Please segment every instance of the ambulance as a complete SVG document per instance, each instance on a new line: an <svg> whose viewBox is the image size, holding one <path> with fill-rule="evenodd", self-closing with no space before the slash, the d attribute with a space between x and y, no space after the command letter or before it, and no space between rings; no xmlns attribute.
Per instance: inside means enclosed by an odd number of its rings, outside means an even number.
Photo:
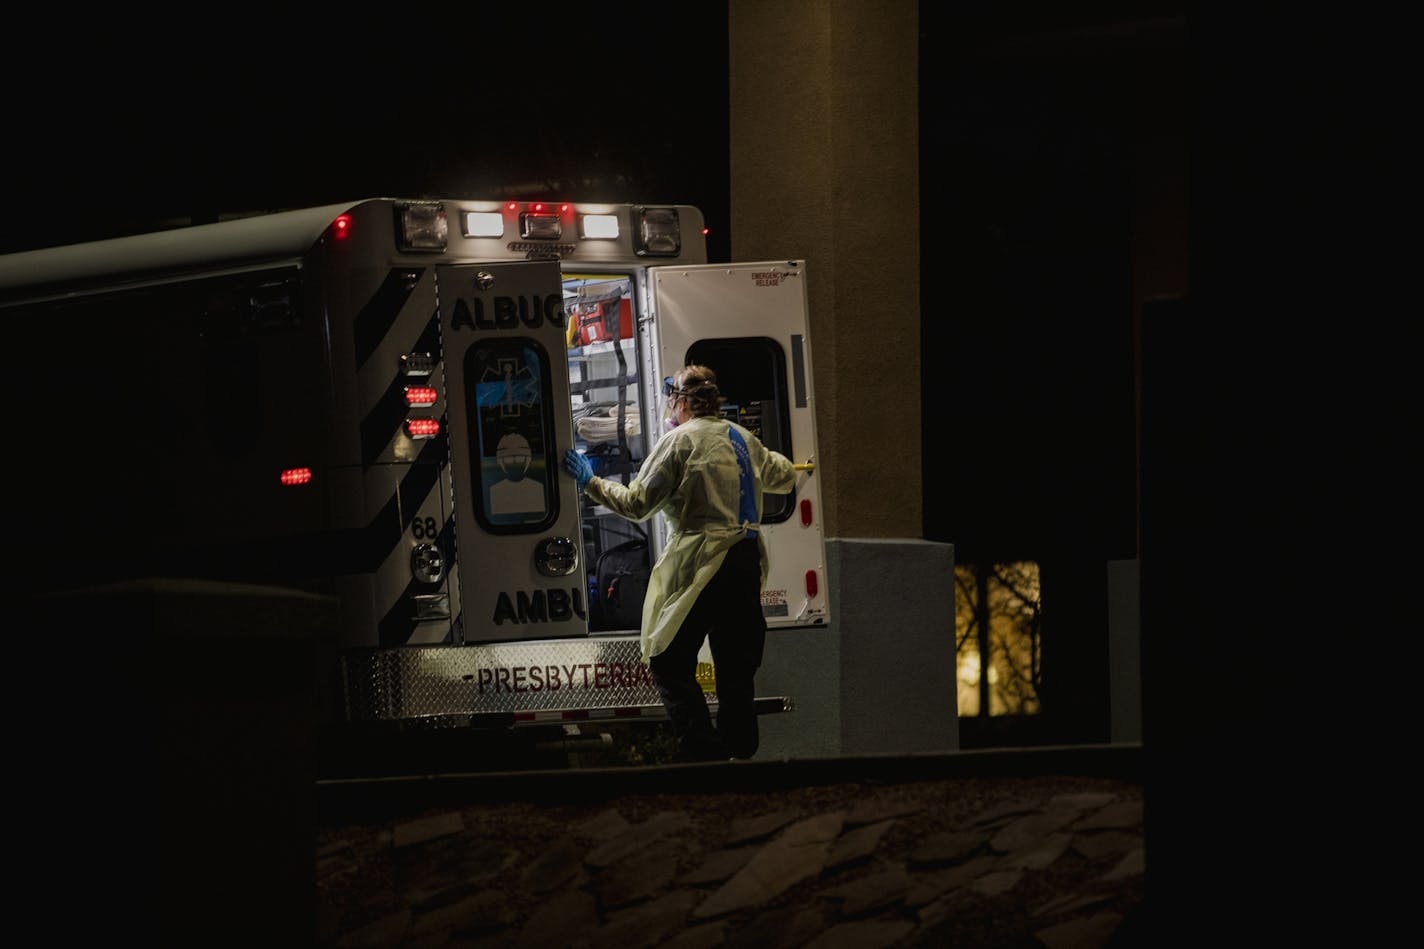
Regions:
<svg viewBox="0 0 1424 949"><path fill-rule="evenodd" d="M30 502L54 555L34 570L33 586L48 591L154 577L265 585L328 595L339 617L328 669L335 716L346 729L498 728L662 718L662 706L638 647L642 600L650 567L668 540L664 518L632 525L582 497L560 459L573 446L604 476L629 482L663 430L663 379L693 361L715 369L726 403L721 410L799 465L794 494L767 496L761 528L771 559L762 605L769 629L826 625L830 607L816 459L813 377L804 261L708 263L703 215L693 206L377 198L0 256L0 314L38 425L50 427L40 465L45 489ZM698 672L715 713L715 670L706 651ZM759 696L762 713L790 711L794 696Z"/></svg>

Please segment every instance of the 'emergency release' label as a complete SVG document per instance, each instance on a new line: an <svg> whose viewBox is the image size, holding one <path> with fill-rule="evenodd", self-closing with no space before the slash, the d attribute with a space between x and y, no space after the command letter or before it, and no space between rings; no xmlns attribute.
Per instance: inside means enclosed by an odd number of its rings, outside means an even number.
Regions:
<svg viewBox="0 0 1424 949"><path fill-rule="evenodd" d="M761 595L761 603L763 615L767 617L784 617L789 615L789 608L785 590L781 588L776 590L764 590Z"/></svg>

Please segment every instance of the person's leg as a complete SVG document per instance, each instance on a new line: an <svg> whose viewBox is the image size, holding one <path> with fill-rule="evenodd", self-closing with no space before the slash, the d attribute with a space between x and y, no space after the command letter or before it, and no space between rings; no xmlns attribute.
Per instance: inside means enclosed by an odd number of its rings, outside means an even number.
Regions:
<svg viewBox="0 0 1424 949"><path fill-rule="evenodd" d="M681 758L692 760L726 760L729 756L719 739L713 725L701 685L696 678L696 664L699 651L707 632L707 617L709 606L715 600L705 589L672 641L664 651L652 657L649 663L658 691L678 739Z"/></svg>
<svg viewBox="0 0 1424 949"><path fill-rule="evenodd" d="M751 758L759 746L759 731L755 705L755 675L762 661L766 629L760 602L760 570L759 551L754 541L744 541L730 551L719 577L723 582L718 601L717 615L709 635L715 670L718 705L716 730L731 757Z"/></svg>

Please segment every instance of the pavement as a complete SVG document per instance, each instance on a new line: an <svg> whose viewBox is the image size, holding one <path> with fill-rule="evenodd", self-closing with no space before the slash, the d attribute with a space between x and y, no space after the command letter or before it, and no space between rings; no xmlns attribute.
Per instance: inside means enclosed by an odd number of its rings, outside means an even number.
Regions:
<svg viewBox="0 0 1424 949"><path fill-rule="evenodd" d="M316 846L317 946L339 948L410 946L714 949L871 949L906 946L1037 947L1068 949L1146 945L1144 799L1136 748L1098 748L1015 755L960 754L814 762L739 762L584 771L580 774L433 776L370 782L336 782L325 787Z"/></svg>

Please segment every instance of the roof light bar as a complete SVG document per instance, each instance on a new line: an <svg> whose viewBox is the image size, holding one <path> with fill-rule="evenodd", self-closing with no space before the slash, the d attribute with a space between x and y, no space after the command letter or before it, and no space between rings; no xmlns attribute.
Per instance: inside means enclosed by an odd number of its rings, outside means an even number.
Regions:
<svg viewBox="0 0 1424 949"><path fill-rule="evenodd" d="M467 237L501 238L504 234L504 218L501 212L465 212L463 234Z"/></svg>
<svg viewBox="0 0 1424 949"><path fill-rule="evenodd" d="M396 238L398 247L401 251L442 252L446 250L448 238L448 225L445 208L442 202L404 202L396 204Z"/></svg>
<svg viewBox="0 0 1424 949"><path fill-rule="evenodd" d="M620 233L617 215L603 214L584 214L579 217L580 235L583 239L600 240L613 240L618 238Z"/></svg>
<svg viewBox="0 0 1424 949"><path fill-rule="evenodd" d="M528 240L559 240L562 236L562 222L558 214L534 210L521 214L519 219L521 232L521 238Z"/></svg>
<svg viewBox="0 0 1424 949"><path fill-rule="evenodd" d="M640 256L672 257L679 255L681 249L679 217L676 208L643 207L637 209L635 218L634 252Z"/></svg>

